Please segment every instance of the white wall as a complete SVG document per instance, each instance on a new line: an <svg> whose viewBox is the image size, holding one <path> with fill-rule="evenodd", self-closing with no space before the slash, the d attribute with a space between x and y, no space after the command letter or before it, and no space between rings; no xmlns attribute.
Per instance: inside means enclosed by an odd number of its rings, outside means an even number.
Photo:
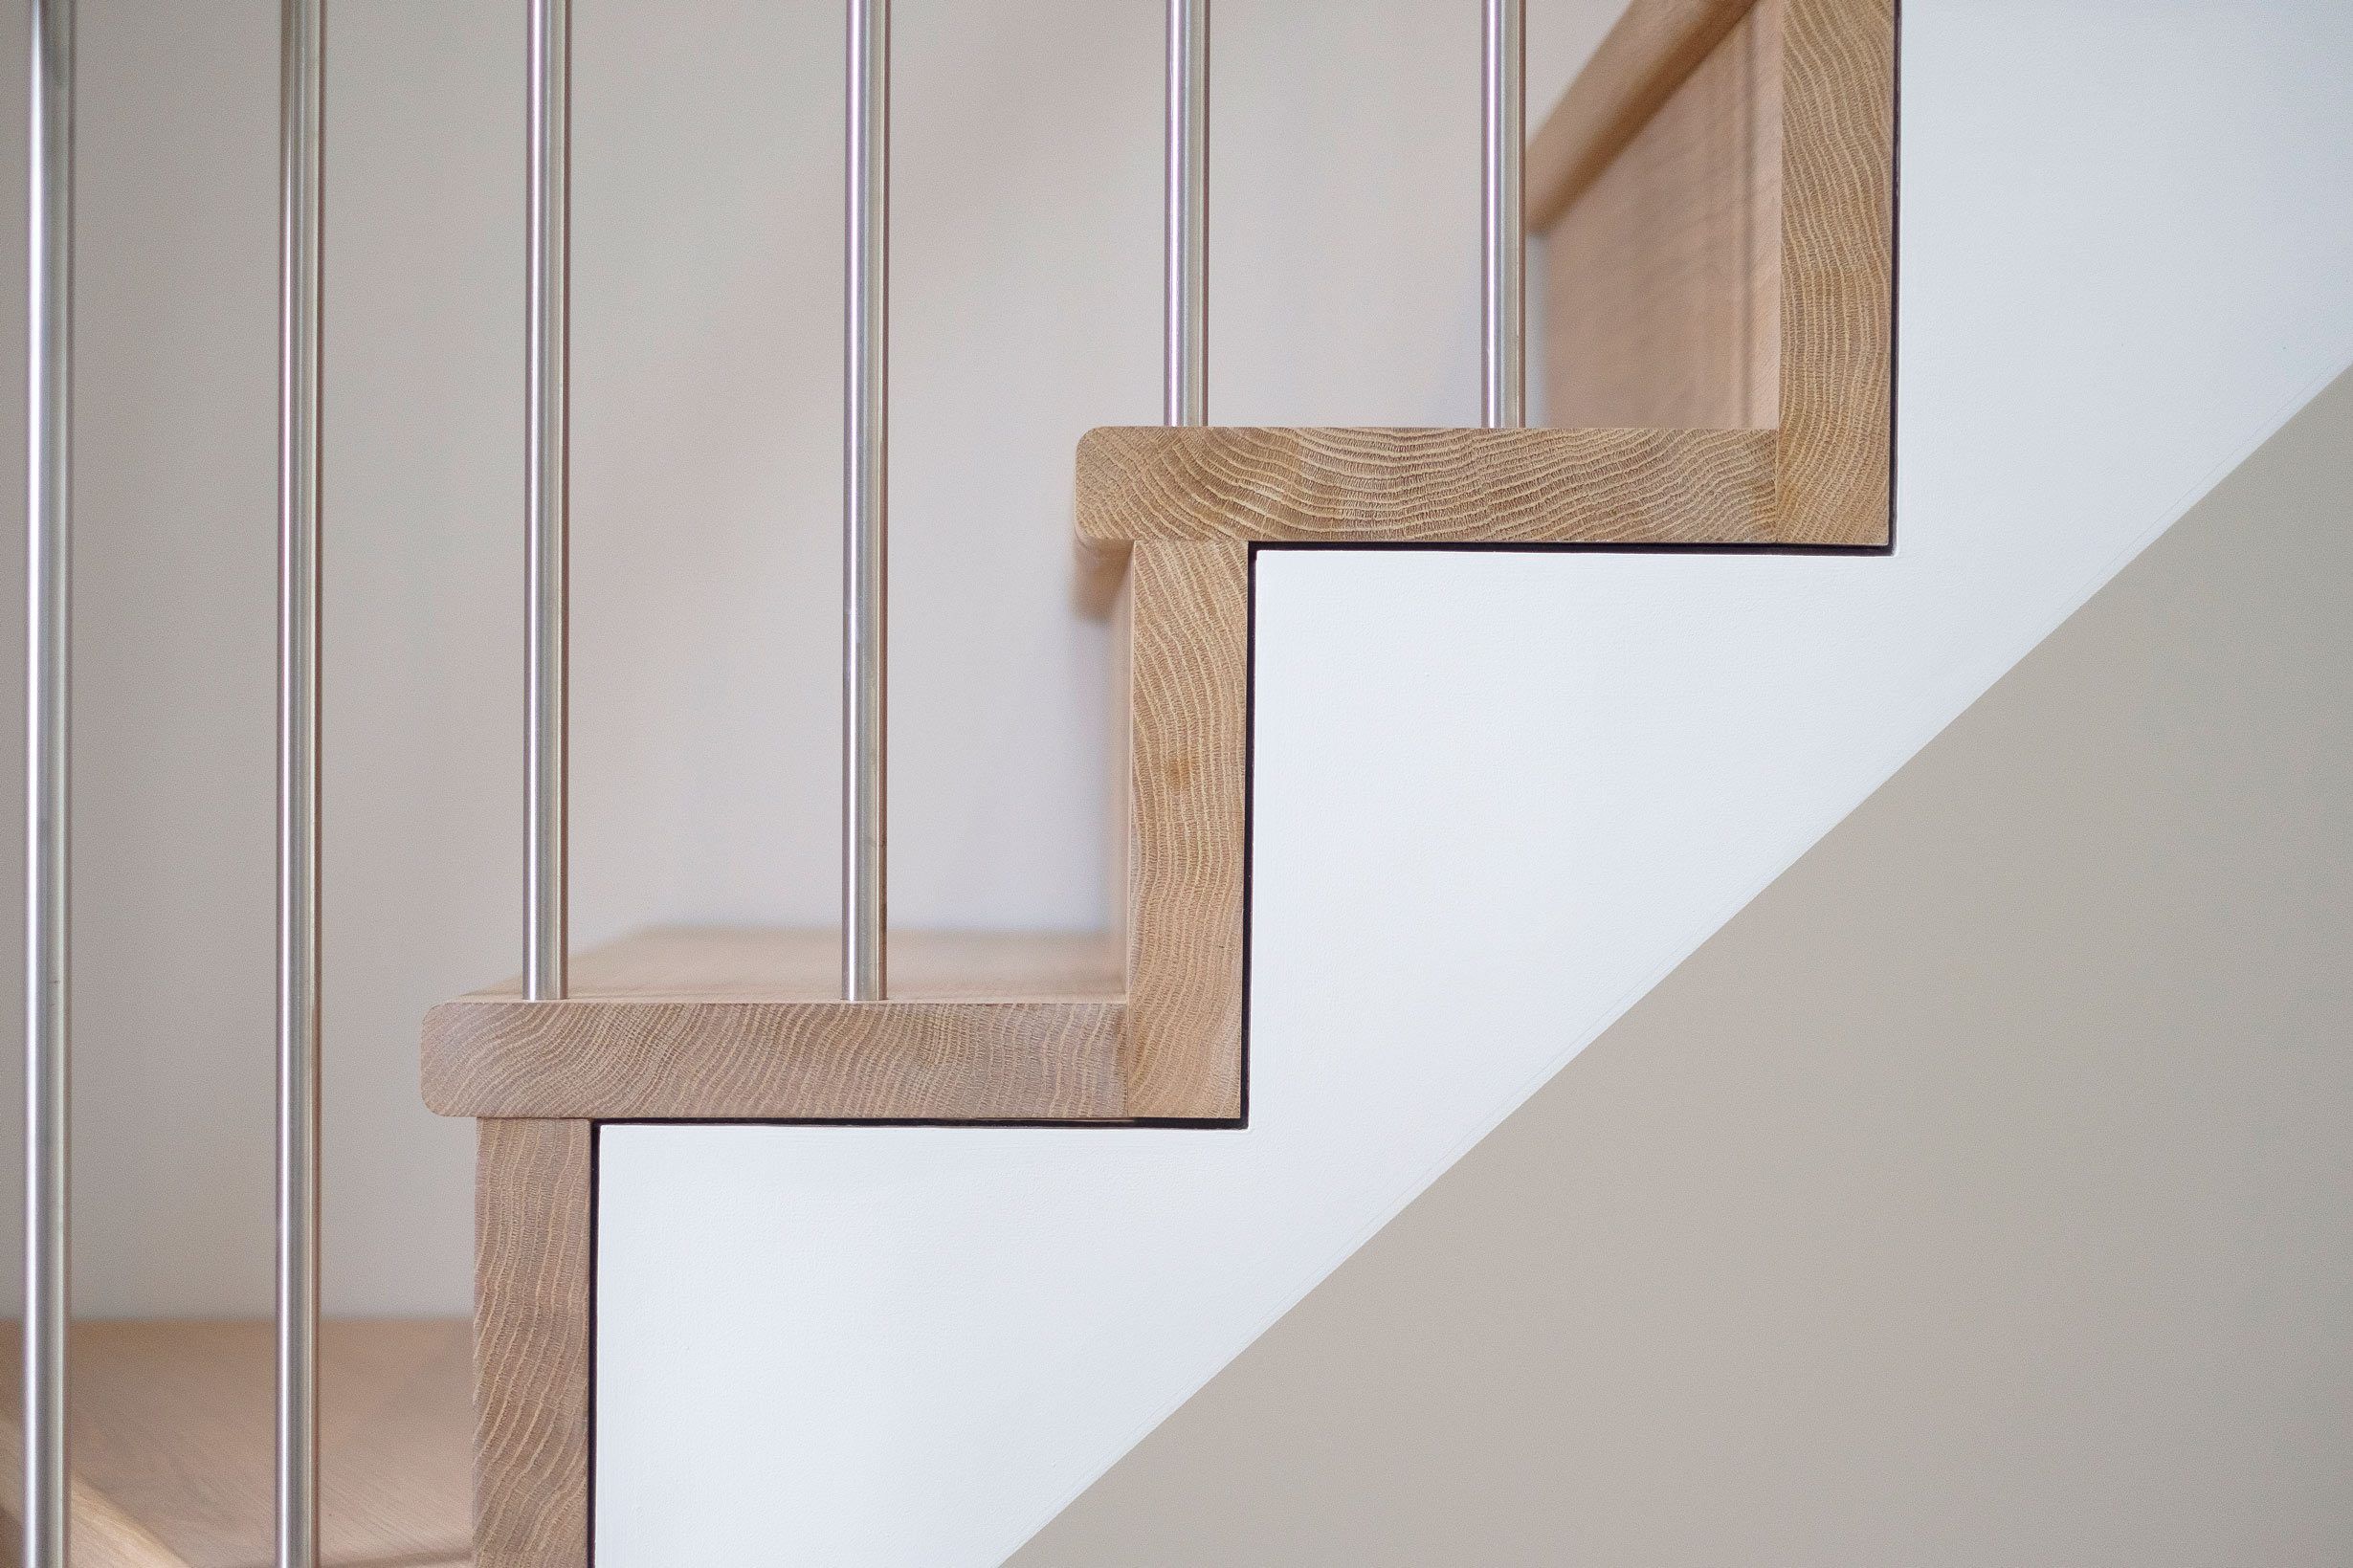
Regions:
<svg viewBox="0 0 2353 1568"><path fill-rule="evenodd" d="M276 9L270 0L83 0L80 10L77 1055L78 1302L95 1314L261 1313L268 1302ZM831 921L836 887L840 13L836 5L584 0L576 7L574 927L584 944L657 918ZM465 0L337 0L329 38L325 453L328 1306L346 1313L462 1312L467 1302L471 1129L429 1117L414 1093L415 1026L430 1004L514 970L520 932L522 12ZM1067 607L1072 448L1085 427L1158 417L1159 17L1152 3L900 0L896 9L893 912L901 922L1077 928L1102 919L1105 642ZM1475 412L1476 17L1450 0L1225 0L1218 9L1213 409L1225 420L1465 423ZM1536 95L1548 100L1616 10L1618 0L1539 0L1531 51ZM10 69L0 134L21 153L21 70Z"/></svg>
<svg viewBox="0 0 2353 1568"><path fill-rule="evenodd" d="M756 1559L788 1540L813 1560L888 1565L997 1562L1819 835L2353 357L2353 12L2330 0L2267 6L1911 0L1905 11L1899 550L1894 559L1262 552L1259 584L1253 1127L1241 1134L619 1127L604 1134L598 1499L601 1557L617 1565ZM1258 152L1232 127L1226 156Z"/></svg>
<svg viewBox="0 0 2353 1568"><path fill-rule="evenodd" d="M1526 1568L1632 1563L1790 1568L1841 1564L2337 1565L2353 1559L2353 974L2341 960L2353 916L2353 374L2337 380L1830 833L1011 1558L1015 1568Z"/></svg>

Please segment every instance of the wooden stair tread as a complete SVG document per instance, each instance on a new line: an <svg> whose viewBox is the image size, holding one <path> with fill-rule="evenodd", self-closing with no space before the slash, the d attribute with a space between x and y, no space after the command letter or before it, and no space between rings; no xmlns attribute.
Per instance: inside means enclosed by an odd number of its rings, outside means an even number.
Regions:
<svg viewBox="0 0 2353 1568"><path fill-rule="evenodd" d="M1628 547L1882 543L1885 529L1862 525L1846 533L1789 523L1780 511L1777 473L1781 436L1770 429L1410 429L1208 427L1100 427L1082 436L1077 456L1074 603L1098 618L1109 614L1135 545L1146 541L1416 546Z"/></svg>
<svg viewBox="0 0 2353 1568"><path fill-rule="evenodd" d="M1107 935L893 932L889 1001L855 1004L838 999L837 937L833 932L676 927L653 931L574 957L572 993L562 1001L526 1003L513 983L436 1006L425 1020L421 1076L427 1104L442 1115L495 1117L917 1120L1112 1119L1124 1114L1120 1049L1125 1011L1122 952Z"/></svg>
<svg viewBox="0 0 2353 1568"><path fill-rule="evenodd" d="M75 1561L85 1568L258 1568L272 1557L274 1337L267 1320L78 1322L72 1343ZM449 1568L471 1563L470 1489L473 1424L470 1325L463 1319L337 1320L322 1324L321 1345L322 1559L333 1568ZM0 1440L11 1464L21 1460L17 1332L10 1327ZM6 1562L15 1561L14 1491L1 1506L10 1511Z"/></svg>
<svg viewBox="0 0 2353 1568"><path fill-rule="evenodd" d="M830 930L684 926L651 929L572 957L570 1001L839 1002L839 933ZM1124 992L1121 955L1115 939L1105 935L895 930L889 936L890 990L895 1001L1115 1000ZM460 1000L519 999L520 981L511 980Z"/></svg>
<svg viewBox="0 0 2353 1568"><path fill-rule="evenodd" d="M1144 540L1358 544L1763 544L1780 541L1775 502L1776 432L1768 430L1544 430L1212 427L1100 427L1082 437L1077 455L1077 527L1081 541L1099 552Z"/></svg>

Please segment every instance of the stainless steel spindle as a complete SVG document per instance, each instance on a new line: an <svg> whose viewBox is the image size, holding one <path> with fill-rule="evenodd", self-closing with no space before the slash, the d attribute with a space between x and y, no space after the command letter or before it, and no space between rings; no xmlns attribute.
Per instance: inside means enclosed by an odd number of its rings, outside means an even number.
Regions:
<svg viewBox="0 0 2353 1568"><path fill-rule="evenodd" d="M1165 338L1164 424L1199 426L1207 421L1208 202L1210 65L1210 0L1168 0L1166 13Z"/></svg>
<svg viewBox="0 0 2353 1568"><path fill-rule="evenodd" d="M1525 0L1484 0L1482 183L1483 254L1482 305L1483 351L1482 423L1489 428L1521 428L1524 423L1524 232L1522 162L1524 140L1524 50Z"/></svg>
<svg viewBox="0 0 2353 1568"><path fill-rule="evenodd" d="M320 818L321 650L320 433L324 0L281 0L281 124L280 345L278 427L279 629L277 686L277 1055L276 1546L278 1568L315 1568L319 1552L317 1355L320 1292L320 1103L321 1038Z"/></svg>
<svg viewBox="0 0 2353 1568"><path fill-rule="evenodd" d="M69 724L74 17L73 0L31 0L28 218L27 498L27 752L25 894L25 1257L23 1312L24 1488L22 1560L30 1568L66 1568L70 1541L67 1360L70 1314Z"/></svg>
<svg viewBox="0 0 2353 1568"><path fill-rule="evenodd" d="M567 988L567 834L569 187L570 183L569 0L529 0L528 89L526 413L529 435L526 467L526 907L524 996L533 1001L563 998Z"/></svg>
<svg viewBox="0 0 2353 1568"><path fill-rule="evenodd" d="M848 1000L879 1000L886 994L887 889L886 763L889 0L849 0L847 59L847 208L845 360L845 528L843 985Z"/></svg>

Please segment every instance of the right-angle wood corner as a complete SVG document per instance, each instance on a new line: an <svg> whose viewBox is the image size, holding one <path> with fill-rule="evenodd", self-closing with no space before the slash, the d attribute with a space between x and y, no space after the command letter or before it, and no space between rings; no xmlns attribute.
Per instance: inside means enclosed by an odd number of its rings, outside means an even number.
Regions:
<svg viewBox="0 0 2353 1568"><path fill-rule="evenodd" d="M1894 0L1636 0L1529 145L1529 216L1543 239L1541 387L1548 428L1515 431L1171 427L1097 429L1080 442L1077 492L1082 602L1119 609L1129 670L1128 1005L1121 1060L1130 1117L1231 1118L1243 1113L1243 957L1251 548L1260 544L1712 545L1884 549L1892 540L1897 11Z"/></svg>
<svg viewBox="0 0 2353 1568"><path fill-rule="evenodd" d="M1077 525L1101 602L1138 541L1885 547L1891 541L1894 424L1897 8L1893 0L1636 0L1528 146L1530 229L1543 237L1539 373L1545 429L1532 431L1119 428L1090 431L1078 452Z"/></svg>
<svg viewBox="0 0 2353 1568"><path fill-rule="evenodd" d="M1742 428L1775 431L1771 536L1775 542L1868 547L1890 543L1894 428L1897 16L1896 0L1637 0L1528 147L1529 221L1545 238L1543 309L1545 419L1553 427Z"/></svg>

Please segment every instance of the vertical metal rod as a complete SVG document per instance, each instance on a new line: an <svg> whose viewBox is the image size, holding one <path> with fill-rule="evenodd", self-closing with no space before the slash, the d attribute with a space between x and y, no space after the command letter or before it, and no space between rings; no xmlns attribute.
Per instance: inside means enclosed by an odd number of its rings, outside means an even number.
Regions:
<svg viewBox="0 0 2353 1568"><path fill-rule="evenodd" d="M24 1486L22 1561L30 1568L66 1568L70 1538L66 1352L70 1328L70 607L74 0L31 0L27 410L27 753L25 896L25 1260L23 1314Z"/></svg>
<svg viewBox="0 0 2353 1568"><path fill-rule="evenodd" d="M1524 423L1524 237L1523 196L1525 0L1484 0L1482 183L1483 254L1482 303L1483 351L1482 423L1488 428L1521 428Z"/></svg>
<svg viewBox="0 0 2353 1568"><path fill-rule="evenodd" d="M567 986L568 363L569 187L570 183L569 0L529 0L528 97L526 402L529 436L526 465L526 907L524 996L533 1001L563 998Z"/></svg>
<svg viewBox="0 0 2353 1568"><path fill-rule="evenodd" d="M1166 0L1166 30L1164 424L1199 426L1207 421L1208 199L1210 0Z"/></svg>
<svg viewBox="0 0 2353 1568"><path fill-rule="evenodd" d="M281 138L280 342L278 429L279 627L277 694L277 1056L276 1551L279 1568L315 1568L319 1552L317 1366L320 1281L321 928L320 924L321 685L321 346L324 0L281 0Z"/></svg>
<svg viewBox="0 0 2353 1568"><path fill-rule="evenodd" d="M845 526L843 987L849 1001L879 1000L886 994L887 889L886 769L889 0L849 0L847 56L847 205L845 361Z"/></svg>

